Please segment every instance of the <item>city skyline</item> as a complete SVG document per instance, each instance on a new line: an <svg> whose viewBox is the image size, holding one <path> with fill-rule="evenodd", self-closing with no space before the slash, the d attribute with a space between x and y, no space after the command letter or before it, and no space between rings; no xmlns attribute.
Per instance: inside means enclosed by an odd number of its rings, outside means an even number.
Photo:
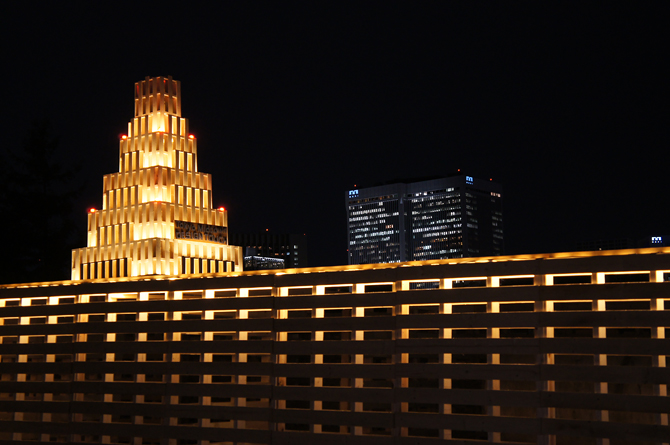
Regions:
<svg viewBox="0 0 670 445"><path fill-rule="evenodd" d="M102 18L85 9L72 12L50 7L30 12L22 6L5 7L3 35L10 64L2 73L5 96L3 159L7 159L9 146L17 151L32 119L48 116L65 155L84 164L78 180L87 186L72 210L83 234L86 209L100 206L101 176L115 170L118 140L129 118L127 85L146 76L172 76L184 84L184 110L201 145L200 166L213 177L214 205L228 209L230 232L307 233L312 265L346 264L346 216L341 205L342 192L402 177L438 176L459 168L502 184L505 191L505 248L511 254L561 250L572 241L626 237L637 238L665 233L670 212L664 188L665 166L670 160L664 126L664 29L659 21L666 11L663 5L582 5L577 9L564 5L429 5L376 8L370 5L292 6L224 5L210 11L194 11L176 33L162 32L163 43L133 51L139 37L117 33L120 22L139 30L144 22L120 9L110 9ZM170 19L169 9L157 11L155 23Z"/></svg>
<svg viewBox="0 0 670 445"><path fill-rule="evenodd" d="M167 2L152 6L50 4L2 6L0 24L4 46L2 144L0 151L0 207L5 253L0 260L0 363L0 441L182 445L223 445L247 443L433 443L446 440L544 444L661 442L669 436L667 405L667 322L669 269L667 169L668 164L666 19L670 10L666 4L434 3L222 3L208 8ZM489 202L492 216L504 218L504 255L361 265L347 265L347 216L342 206L343 194L406 178L443 178L457 171L466 183L482 180L503 190ZM226 244L236 233L248 247L263 248L299 268L240 272L241 249ZM160 79L151 98L136 84L134 120L129 86L144 78ZM633 239L640 245L624 250L570 252L575 246L628 246ZM211 236L211 249L194 240ZM160 133L148 121L171 128Z"/></svg>

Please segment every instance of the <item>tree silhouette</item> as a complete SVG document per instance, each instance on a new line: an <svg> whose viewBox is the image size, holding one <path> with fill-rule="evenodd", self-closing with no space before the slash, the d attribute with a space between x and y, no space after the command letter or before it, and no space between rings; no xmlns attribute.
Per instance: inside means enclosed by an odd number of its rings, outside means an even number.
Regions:
<svg viewBox="0 0 670 445"><path fill-rule="evenodd" d="M49 120L41 119L33 122L25 137L20 151L14 150L7 152L0 163L0 231L3 235L4 252L0 257L0 283L61 280L68 279L74 233L71 217L72 200L82 189L74 185L74 179L80 169L58 151L59 139L52 135Z"/></svg>

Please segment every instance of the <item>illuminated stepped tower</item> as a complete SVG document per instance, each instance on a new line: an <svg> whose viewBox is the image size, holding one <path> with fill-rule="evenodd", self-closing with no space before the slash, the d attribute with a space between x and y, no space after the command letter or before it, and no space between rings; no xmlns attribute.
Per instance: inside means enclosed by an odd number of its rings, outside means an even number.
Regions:
<svg viewBox="0 0 670 445"><path fill-rule="evenodd" d="M91 210L88 216L88 247L72 250L72 279L77 280L155 275L188 275L242 270L242 248L228 245L227 214L224 208L212 209L211 175L197 172L196 138L188 133L188 120L181 117L180 83L169 77L148 78L135 84L135 116L128 126L128 135L121 138L119 172L104 176L102 210Z"/></svg>

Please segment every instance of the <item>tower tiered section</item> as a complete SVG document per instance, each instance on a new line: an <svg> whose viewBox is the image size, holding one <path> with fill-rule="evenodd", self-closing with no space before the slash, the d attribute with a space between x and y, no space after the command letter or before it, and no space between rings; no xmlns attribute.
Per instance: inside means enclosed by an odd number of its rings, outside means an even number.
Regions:
<svg viewBox="0 0 670 445"><path fill-rule="evenodd" d="M188 120L181 117L180 83L169 77L148 78L135 84L135 116L128 125L128 134L121 137L120 146L119 173L104 175L102 210L91 209L88 215L88 238L87 247L72 250L72 279L77 280L155 275L189 275L224 272L243 269L241 248L228 245L227 214L224 208L213 209L211 175L197 172L197 139L188 132Z"/></svg>

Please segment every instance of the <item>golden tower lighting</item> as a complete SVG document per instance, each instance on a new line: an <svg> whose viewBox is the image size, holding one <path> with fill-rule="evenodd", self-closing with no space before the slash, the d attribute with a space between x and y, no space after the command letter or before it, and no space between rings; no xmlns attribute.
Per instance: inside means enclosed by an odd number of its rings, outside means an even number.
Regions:
<svg viewBox="0 0 670 445"><path fill-rule="evenodd" d="M78 280L156 275L191 275L242 270L241 247L228 246L227 213L224 208L213 209L211 175L197 172L197 139L188 133L188 119L181 117L180 83L169 77L148 78L135 84L135 114L128 126L128 134L121 137L120 146L119 172L104 176L102 209L88 211L88 246L73 250L71 279Z"/></svg>

